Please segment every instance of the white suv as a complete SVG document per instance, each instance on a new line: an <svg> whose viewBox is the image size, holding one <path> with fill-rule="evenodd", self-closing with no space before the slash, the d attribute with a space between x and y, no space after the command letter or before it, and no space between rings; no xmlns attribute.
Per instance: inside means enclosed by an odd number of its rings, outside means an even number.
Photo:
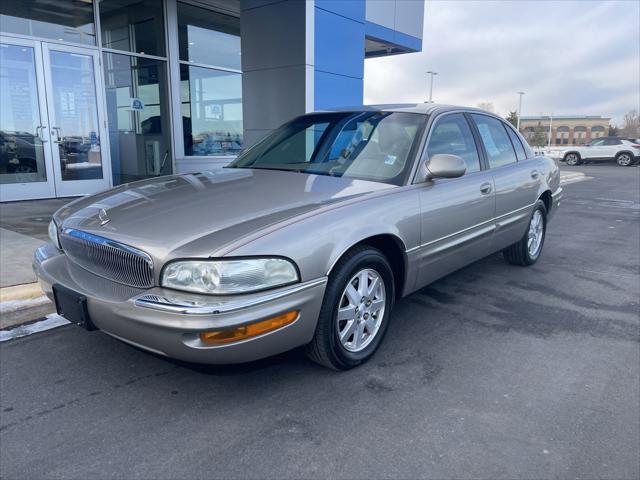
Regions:
<svg viewBox="0 0 640 480"><path fill-rule="evenodd" d="M589 144L583 145L576 145L556 150L548 153L552 156L561 160L565 161L567 165L574 166L586 162L614 160L621 166L630 166L636 161L640 160L640 143L634 140L616 137L603 137L592 140Z"/></svg>

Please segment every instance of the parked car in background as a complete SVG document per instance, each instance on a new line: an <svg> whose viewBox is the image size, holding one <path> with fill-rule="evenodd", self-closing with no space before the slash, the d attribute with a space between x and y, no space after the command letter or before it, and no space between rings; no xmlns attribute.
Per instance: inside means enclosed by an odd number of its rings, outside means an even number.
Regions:
<svg viewBox="0 0 640 480"><path fill-rule="evenodd" d="M602 137L593 140L589 143L585 145L574 145L556 150L550 150L548 154L563 161L568 165L573 166L589 162L610 161L615 160L619 166L631 166L640 159L640 144L637 140L615 137Z"/></svg>
<svg viewBox="0 0 640 480"><path fill-rule="evenodd" d="M427 104L412 105L389 105L303 115L282 126L243 153L223 171L161 177L124 185L74 201L55 213L49 229L51 242L35 252L34 268L43 288L65 318L89 330L99 329L121 340L162 355L203 363L225 363L251 361L303 345L312 360L334 369L352 368L372 357L388 329L394 302L439 278L499 250L510 264L525 266L535 263L541 255L549 219L556 212L562 195L556 161L535 155L514 128L500 117L480 110Z"/></svg>

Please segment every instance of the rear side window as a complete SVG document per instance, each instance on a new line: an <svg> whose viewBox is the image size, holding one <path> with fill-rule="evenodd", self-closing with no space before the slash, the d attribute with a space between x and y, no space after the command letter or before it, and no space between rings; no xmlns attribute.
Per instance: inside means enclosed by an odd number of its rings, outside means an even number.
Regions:
<svg viewBox="0 0 640 480"><path fill-rule="evenodd" d="M514 147L518 161L526 159L526 154L523 146L518 136L512 129L505 125L505 129L506 129Z"/></svg>
<svg viewBox="0 0 640 480"><path fill-rule="evenodd" d="M510 139L501 121L485 115L475 114L471 114L480 134L480 136L486 152L490 167L495 168L517 162L517 158Z"/></svg>
<svg viewBox="0 0 640 480"><path fill-rule="evenodd" d="M605 146L621 145L623 143L619 140L615 139L606 139L604 143Z"/></svg>
<svg viewBox="0 0 640 480"><path fill-rule="evenodd" d="M439 119L433 128L427 147L427 153L430 160L433 155L440 154L450 154L460 156L465 162L467 167L466 172L469 173L480 170L480 162L474 139L469 125L463 114L449 114Z"/></svg>

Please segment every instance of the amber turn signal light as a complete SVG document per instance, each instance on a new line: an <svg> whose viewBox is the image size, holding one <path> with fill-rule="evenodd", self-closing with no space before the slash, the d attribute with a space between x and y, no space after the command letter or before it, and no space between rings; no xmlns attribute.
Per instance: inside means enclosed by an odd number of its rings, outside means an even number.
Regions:
<svg viewBox="0 0 640 480"><path fill-rule="evenodd" d="M298 309L268 319L240 327L224 330L204 332L200 333L200 339L204 342L211 345L222 345L243 340L267 333L276 330L292 323L297 320L299 313Z"/></svg>

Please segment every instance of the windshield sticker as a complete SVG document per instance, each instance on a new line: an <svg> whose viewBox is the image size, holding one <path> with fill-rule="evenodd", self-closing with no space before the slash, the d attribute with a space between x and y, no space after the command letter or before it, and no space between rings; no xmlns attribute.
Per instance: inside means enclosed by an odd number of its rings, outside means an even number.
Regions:
<svg viewBox="0 0 640 480"><path fill-rule="evenodd" d="M384 162L387 165L393 165L395 162L398 156L387 154Z"/></svg>

